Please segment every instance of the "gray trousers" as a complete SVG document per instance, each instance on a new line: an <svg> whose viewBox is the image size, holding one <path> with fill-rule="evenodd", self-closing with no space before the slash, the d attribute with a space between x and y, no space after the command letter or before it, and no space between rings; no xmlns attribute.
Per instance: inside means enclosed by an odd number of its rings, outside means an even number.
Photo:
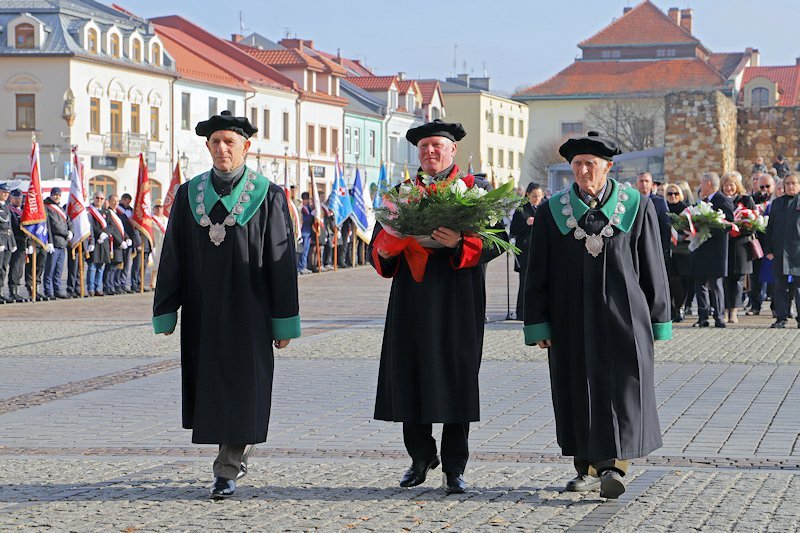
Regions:
<svg viewBox="0 0 800 533"><path fill-rule="evenodd" d="M243 462L246 464L255 446L251 444L245 445L224 444L219 446L219 452L213 464L213 473L215 477L221 477L236 480L241 468Z"/></svg>

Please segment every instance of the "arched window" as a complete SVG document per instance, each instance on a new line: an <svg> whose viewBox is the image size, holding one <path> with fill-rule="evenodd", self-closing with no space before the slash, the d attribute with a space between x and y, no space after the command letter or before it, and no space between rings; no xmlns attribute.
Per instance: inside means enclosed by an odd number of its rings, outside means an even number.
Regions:
<svg viewBox="0 0 800 533"><path fill-rule="evenodd" d="M142 61L142 47L141 42L137 39L132 40L132 55L131 59L137 63Z"/></svg>
<svg viewBox="0 0 800 533"><path fill-rule="evenodd" d="M15 31L15 48L20 49L33 49L35 45L34 26L28 23L17 24Z"/></svg>
<svg viewBox="0 0 800 533"><path fill-rule="evenodd" d="M98 35L96 29L89 29L87 32L87 44L86 48L90 53L97 54L98 52Z"/></svg>
<svg viewBox="0 0 800 533"><path fill-rule="evenodd" d="M119 58L120 56L120 37L116 34L112 34L110 37L110 46L109 53L111 56Z"/></svg>
<svg viewBox="0 0 800 533"><path fill-rule="evenodd" d="M116 194L117 180L109 176L99 175L101 176L96 176L89 179L89 189L92 191L102 191L106 199L110 194Z"/></svg>
<svg viewBox="0 0 800 533"><path fill-rule="evenodd" d="M761 107L770 106L769 92L768 88L758 87L751 90L751 106Z"/></svg>
<svg viewBox="0 0 800 533"><path fill-rule="evenodd" d="M157 43L153 43L152 48L152 64L155 66L161 66L161 46Z"/></svg>
<svg viewBox="0 0 800 533"><path fill-rule="evenodd" d="M151 206L158 200L162 199L162 187L159 181L151 178L149 182L151 190Z"/></svg>

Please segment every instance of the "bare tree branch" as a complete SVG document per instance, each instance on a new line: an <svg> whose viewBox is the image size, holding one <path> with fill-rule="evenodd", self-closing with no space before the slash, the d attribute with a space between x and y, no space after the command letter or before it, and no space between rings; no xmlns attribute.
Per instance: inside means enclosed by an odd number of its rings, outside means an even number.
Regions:
<svg viewBox="0 0 800 533"><path fill-rule="evenodd" d="M585 113L585 120L588 130L597 130L605 136L618 144L623 151L628 152L644 150L660 146L664 144L664 119L665 107L664 98L660 96L655 96L651 98L631 99L612 99L590 106Z"/></svg>
<svg viewBox="0 0 800 533"><path fill-rule="evenodd" d="M564 162L564 158L557 152L563 142L560 138L551 138L540 143L531 150L530 154L526 154L526 164L530 170L531 181L546 185L548 177L547 168L550 165Z"/></svg>

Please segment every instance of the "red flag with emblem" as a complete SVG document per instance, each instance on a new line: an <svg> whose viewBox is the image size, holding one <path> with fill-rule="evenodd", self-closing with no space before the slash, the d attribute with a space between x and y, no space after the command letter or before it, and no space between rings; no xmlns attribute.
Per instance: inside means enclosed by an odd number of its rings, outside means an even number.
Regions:
<svg viewBox="0 0 800 533"><path fill-rule="evenodd" d="M135 202L131 221L150 242L152 246L153 240L153 221L151 213L151 189L147 166L143 154L139 154L139 169Z"/></svg>
<svg viewBox="0 0 800 533"><path fill-rule="evenodd" d="M164 216L169 217L172 205L173 205L177 191L183 180L183 174L179 163L176 163L168 190L163 200L163 212Z"/></svg>

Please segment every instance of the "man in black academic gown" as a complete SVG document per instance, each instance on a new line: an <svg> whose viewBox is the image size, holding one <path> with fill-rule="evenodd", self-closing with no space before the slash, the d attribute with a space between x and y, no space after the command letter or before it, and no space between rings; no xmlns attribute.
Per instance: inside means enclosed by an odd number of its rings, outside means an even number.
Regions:
<svg viewBox="0 0 800 533"><path fill-rule="evenodd" d="M377 223L368 252L370 262L381 276L393 279L382 347L375 412L376 419L403 423L404 443L413 463L399 482L401 487L412 487L424 482L428 472L440 464L436 443L432 435L432 423L443 423L441 459L447 493L462 493L467 489L463 476L469 453L468 442L469 423L479 420L478 374L482 352L485 311L485 278L480 264L498 255L495 249L484 250L480 237L460 233L446 227L435 229L431 236L441 247L430 248L423 280L416 282L403 252L393 255L385 251L385 244L393 238ZM480 186L473 176L462 173L453 162L459 140L466 135L462 125L436 121L408 130L405 138L418 147L421 167L415 180L420 180L424 174L438 181L462 179L468 187Z"/></svg>
<svg viewBox="0 0 800 533"><path fill-rule="evenodd" d="M217 500L234 494L235 480L245 475L252 445L266 440L270 412L274 361L272 347L281 349L300 334L295 242L284 190L245 165L251 137L257 130L245 117L235 117L225 111L197 125L196 133L207 138L207 146L213 160L213 168L178 187L163 245L154 300L153 323L156 333L172 334L176 326L178 308L182 308L181 344L183 427L193 430L192 443L219 444L219 453L214 463L211 496Z"/></svg>
<svg viewBox="0 0 800 533"><path fill-rule="evenodd" d="M656 212L649 197L608 177L612 157L620 152L616 145L591 131L586 137L569 139L558 152L570 162L576 182L540 205L533 228L524 300L525 344L547 348L558 443L564 456L572 456L578 476L568 482L565 490L581 492L600 488L601 497L616 498L625 491L624 479L629 459L645 456L662 445L654 386L654 340L671 339L672 330L670 298Z"/></svg>
<svg viewBox="0 0 800 533"><path fill-rule="evenodd" d="M698 306L698 320L692 327L709 327L709 316L713 313L715 327L726 328L725 314L723 278L727 276L728 270L728 257L729 235L725 230L716 229L711 232L711 237L690 254L690 263L692 272L695 277L695 290ZM710 203L714 210L721 210L729 222L734 222L734 206L732 200L719 191L720 187L720 178L716 172L707 172L702 175L700 183L700 194L701 200Z"/></svg>

